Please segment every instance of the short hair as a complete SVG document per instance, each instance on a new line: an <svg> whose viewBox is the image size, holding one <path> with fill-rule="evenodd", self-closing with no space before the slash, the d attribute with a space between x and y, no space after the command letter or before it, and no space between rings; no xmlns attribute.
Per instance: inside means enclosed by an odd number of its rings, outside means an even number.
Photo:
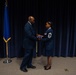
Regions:
<svg viewBox="0 0 76 75"><path fill-rule="evenodd" d="M32 16L30 16L29 15L28 20L30 20L35 17Z"/></svg>

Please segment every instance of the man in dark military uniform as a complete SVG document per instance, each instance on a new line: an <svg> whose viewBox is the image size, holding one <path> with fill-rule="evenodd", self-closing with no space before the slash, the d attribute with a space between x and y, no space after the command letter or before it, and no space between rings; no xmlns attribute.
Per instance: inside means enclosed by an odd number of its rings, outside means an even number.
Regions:
<svg viewBox="0 0 76 75"><path fill-rule="evenodd" d="M24 31L24 36L23 47L25 50L25 54L22 62L20 67L21 71L26 72L28 71L26 68L27 65L27 68L31 68L35 69L36 67L32 65L32 61L33 53L33 49L34 49L36 45L35 44L37 39L36 36L35 32L32 26L33 23L34 25L35 19L33 16L29 16L28 18L28 22L25 24Z"/></svg>

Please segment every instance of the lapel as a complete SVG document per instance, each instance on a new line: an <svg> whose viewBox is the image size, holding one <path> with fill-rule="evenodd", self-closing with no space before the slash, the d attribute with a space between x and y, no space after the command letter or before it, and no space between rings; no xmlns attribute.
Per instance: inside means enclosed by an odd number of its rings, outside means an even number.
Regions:
<svg viewBox="0 0 76 75"><path fill-rule="evenodd" d="M33 27L32 26L31 24L30 27L30 28L33 35L35 34L34 31Z"/></svg>

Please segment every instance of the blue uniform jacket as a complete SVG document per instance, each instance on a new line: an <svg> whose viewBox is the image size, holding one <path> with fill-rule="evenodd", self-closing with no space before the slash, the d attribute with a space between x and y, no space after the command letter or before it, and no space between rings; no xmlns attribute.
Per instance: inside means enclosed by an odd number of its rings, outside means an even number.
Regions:
<svg viewBox="0 0 76 75"><path fill-rule="evenodd" d="M49 30L48 28L44 34L44 38L43 36L42 40L44 44L45 50L48 51L48 52L53 50L54 46L54 42L53 37L54 39L53 35L53 31L50 27Z"/></svg>
<svg viewBox="0 0 76 75"><path fill-rule="evenodd" d="M36 40L37 40L35 31L34 30L32 26L29 22L27 22L24 27L24 35L23 48L27 49L31 49L35 48Z"/></svg>

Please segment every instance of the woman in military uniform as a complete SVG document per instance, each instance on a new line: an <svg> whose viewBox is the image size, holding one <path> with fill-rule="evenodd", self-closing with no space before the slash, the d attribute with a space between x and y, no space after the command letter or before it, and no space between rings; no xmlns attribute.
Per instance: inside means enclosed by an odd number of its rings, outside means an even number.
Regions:
<svg viewBox="0 0 76 75"><path fill-rule="evenodd" d="M51 69L52 60L53 52L54 45L53 36L53 29L50 27L52 27L52 23L50 22L46 22L46 25L45 26L47 30L46 31L43 36L44 36L41 40L43 41L44 45L44 54L47 58L47 65L45 66L44 67L45 70L47 70Z"/></svg>

